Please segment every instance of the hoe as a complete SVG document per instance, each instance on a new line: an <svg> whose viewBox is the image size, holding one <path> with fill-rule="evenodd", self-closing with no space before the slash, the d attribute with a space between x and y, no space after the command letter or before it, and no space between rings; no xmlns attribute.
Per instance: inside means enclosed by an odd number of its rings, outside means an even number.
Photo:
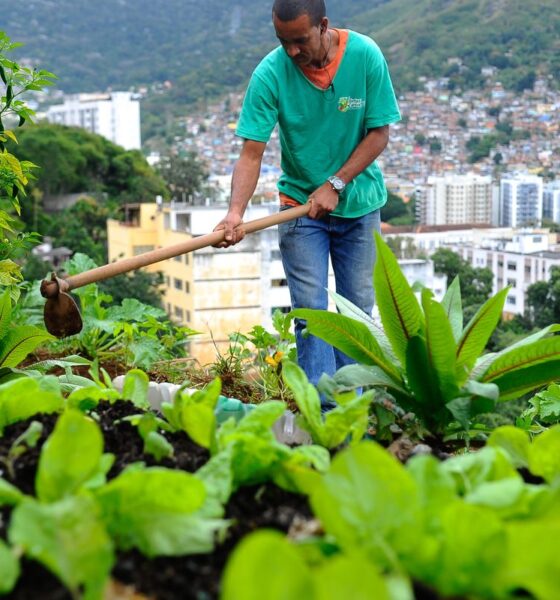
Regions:
<svg viewBox="0 0 560 600"><path fill-rule="evenodd" d="M44 310L44 319L46 328L52 335L61 338L79 333L82 328L82 319L77 304L68 292L80 287L144 267L161 261L206 247L218 244L224 240L224 230L214 232L190 239L181 243L147 252L136 256L124 259L63 279L58 277L53 273L50 279L43 280L41 286L41 295L47 299ZM308 213L310 207L309 203L239 225L247 233L251 233L304 216Z"/></svg>

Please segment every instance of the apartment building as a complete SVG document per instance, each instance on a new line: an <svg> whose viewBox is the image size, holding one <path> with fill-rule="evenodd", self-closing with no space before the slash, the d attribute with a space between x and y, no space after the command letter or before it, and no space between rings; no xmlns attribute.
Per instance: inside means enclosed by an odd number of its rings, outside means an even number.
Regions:
<svg viewBox="0 0 560 600"><path fill-rule="evenodd" d="M491 225L493 217L493 198L491 177L471 173L466 175L448 174L444 176L430 176L420 197L419 208L419 219L422 224L431 225L480 224Z"/></svg>
<svg viewBox="0 0 560 600"><path fill-rule="evenodd" d="M49 107L46 113L46 117L49 122L79 127L100 135L128 150L141 148L140 119L140 102L129 92L113 92L109 93L65 95L63 104L54 105Z"/></svg>
<svg viewBox="0 0 560 600"><path fill-rule="evenodd" d="M538 226L542 223L543 209L543 179L537 176L525 173L516 173L502 177L500 181L500 225L506 227Z"/></svg>
<svg viewBox="0 0 560 600"><path fill-rule="evenodd" d="M190 354L203 364L215 361L217 351L225 352L229 344L229 334L238 331L246 333L256 324L272 328L272 314L277 309L287 312L291 306L276 241L276 230L273 228L248 235L241 243L227 249L204 248L146 267L151 272L161 271L164 277L163 304L170 317L178 323L186 325L201 333L191 339ZM152 249L177 244L210 232L225 214L225 206L196 206L175 202L170 204L140 204L127 206L124 221L108 220L109 260L140 254ZM278 209L275 205L248 206L246 220L258 219Z"/></svg>
<svg viewBox="0 0 560 600"><path fill-rule="evenodd" d="M550 182L544 185L543 192L543 219L547 219L560 224L560 180L555 180L557 181Z"/></svg>

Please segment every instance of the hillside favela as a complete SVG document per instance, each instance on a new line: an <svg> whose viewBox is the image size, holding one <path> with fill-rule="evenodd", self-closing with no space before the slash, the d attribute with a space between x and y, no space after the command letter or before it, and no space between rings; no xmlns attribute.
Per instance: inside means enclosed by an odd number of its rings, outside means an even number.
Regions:
<svg viewBox="0 0 560 600"><path fill-rule="evenodd" d="M560 563L555 543L560 525L560 6L557 0L301 0L194 1L190 0L32 0L20 11L0 1L0 598L194 600L558 600Z"/></svg>

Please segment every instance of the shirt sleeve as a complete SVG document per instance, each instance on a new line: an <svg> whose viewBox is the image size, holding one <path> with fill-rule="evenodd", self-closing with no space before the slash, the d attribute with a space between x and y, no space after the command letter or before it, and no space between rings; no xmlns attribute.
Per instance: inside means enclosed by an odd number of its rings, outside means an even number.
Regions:
<svg viewBox="0 0 560 600"><path fill-rule="evenodd" d="M241 137L247 139L265 143L269 141L272 132L278 120L278 104L276 96L273 92L270 85L267 84L258 72L254 72L251 79L245 95L240 116L236 130L236 134Z"/></svg>
<svg viewBox="0 0 560 600"><path fill-rule="evenodd" d="M381 51L375 43L372 43L369 49L367 60L368 67L367 74L366 128L368 129L380 127L397 122L401 119L400 113L386 61Z"/></svg>

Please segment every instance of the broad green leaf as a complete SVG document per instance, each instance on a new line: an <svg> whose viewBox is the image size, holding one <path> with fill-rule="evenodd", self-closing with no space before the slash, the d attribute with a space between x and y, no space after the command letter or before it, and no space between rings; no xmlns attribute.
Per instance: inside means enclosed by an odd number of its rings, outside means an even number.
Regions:
<svg viewBox="0 0 560 600"><path fill-rule="evenodd" d="M20 568L19 561L14 551L12 551L0 538L0 595L5 595L12 591L20 575Z"/></svg>
<svg viewBox="0 0 560 600"><path fill-rule="evenodd" d="M421 539L418 489L412 477L397 460L381 447L371 442L363 442L337 454L328 473L324 475L311 494L311 504L315 515L319 518L325 529L345 551L362 550L372 559L382 566L394 565L395 555L413 554Z"/></svg>
<svg viewBox="0 0 560 600"><path fill-rule="evenodd" d="M78 355L71 355L63 358L51 359L32 363L33 364L23 368L23 370L31 369L45 374L57 367L65 369L77 366L87 366L92 364L92 361Z"/></svg>
<svg viewBox="0 0 560 600"><path fill-rule="evenodd" d="M77 597L81 587L85 586L84 599L98 599L102 597L102 592L114 562L113 545L99 516L99 507L91 497L83 495L69 497L52 504L43 504L31 499L25 500L14 510L9 529L9 539L12 544L22 547L26 555L42 564L59 578Z"/></svg>
<svg viewBox="0 0 560 600"><path fill-rule="evenodd" d="M5 506L14 506L23 500L24 494L20 492L17 488L5 480L0 476L0 507Z"/></svg>
<svg viewBox="0 0 560 600"><path fill-rule="evenodd" d="M476 361L482 353L491 335L498 323L502 313L503 307L509 288L505 288L483 304L467 325L457 345L457 374L460 386L467 379L468 373L473 367Z"/></svg>
<svg viewBox="0 0 560 600"><path fill-rule="evenodd" d="M492 381L510 374L516 371L537 365L541 363L551 363L560 361L560 335L548 338L544 338L530 344L526 344L504 353L500 353L490 365L482 377L482 381ZM552 371L549 380L553 381L557 378L560 371Z"/></svg>
<svg viewBox="0 0 560 600"><path fill-rule="evenodd" d="M311 574L298 551L280 532L262 530L247 536L236 548L227 563L222 581L221 600L273 600L310 599L314 598Z"/></svg>
<svg viewBox="0 0 560 600"><path fill-rule="evenodd" d="M64 400L61 395L50 391L43 390L38 382L32 379L26 377L10 381L4 384L0 387L0 434L6 426L22 421L41 413L50 413L57 412L63 409L64 405Z"/></svg>
<svg viewBox="0 0 560 600"><path fill-rule="evenodd" d="M144 438L144 453L152 455L158 463L164 458L172 457L174 453L174 448L163 435L156 431L149 431Z"/></svg>
<svg viewBox="0 0 560 600"><path fill-rule="evenodd" d="M455 341L450 323L442 305L432 299L428 293L423 292L422 299L426 322L426 343L430 368L434 372L443 400L446 402L456 397L459 390L456 379Z"/></svg>
<svg viewBox="0 0 560 600"><path fill-rule="evenodd" d="M332 378L337 385L343 388L353 389L357 387L381 387L388 388L400 394L407 394L404 388L396 381L378 367L355 364L351 364L343 367L336 372Z"/></svg>
<svg viewBox="0 0 560 600"><path fill-rule="evenodd" d="M517 427L509 426L503 426L494 430L487 441L487 445L491 447L500 447L507 453L513 465L517 468L527 467L530 451L530 442L528 434Z"/></svg>
<svg viewBox="0 0 560 600"><path fill-rule="evenodd" d="M380 235L376 233L376 249L377 253L374 274L374 282L377 301L382 322L387 336L398 359L404 364L408 342L412 337L417 335L423 330L423 317L416 297L402 272L394 255Z"/></svg>
<svg viewBox="0 0 560 600"><path fill-rule="evenodd" d="M324 562L313 574L313 579L315 590L314 600L339 600L343 599L360 600L390 600L394 597L389 593L387 584L381 576L377 567L360 554L338 555Z"/></svg>
<svg viewBox="0 0 560 600"><path fill-rule="evenodd" d="M557 359L539 363L523 368L513 370L500 376L492 376L491 381L499 387L500 393L499 401L505 401L519 398L524 394L530 392L542 387L557 379L557 375L560 371L560 357Z"/></svg>
<svg viewBox="0 0 560 600"><path fill-rule="evenodd" d="M15 367L26 358L26 356L34 350L41 344L55 338L46 331L37 327L27 325L18 327L12 328L0 339L0 365L3 367Z"/></svg>
<svg viewBox="0 0 560 600"><path fill-rule="evenodd" d="M515 520L506 524L508 542L505 555L506 560L501 575L496 582L498 589L512 591L516 589L527 590L531 596L538 600L555 600L560 597L560 578L558 574L559 563L558 552L558 539L560 539L560 521L556 512L556 517L552 519L532 520Z"/></svg>
<svg viewBox="0 0 560 600"><path fill-rule="evenodd" d="M369 392L358 397L347 403L338 406L325 415L324 426L322 430L320 438L316 441L327 448L334 448L343 443L351 437L353 442L361 441L367 430L369 407L373 398L373 392Z"/></svg>
<svg viewBox="0 0 560 600"><path fill-rule="evenodd" d="M310 384L304 372L299 366L294 363L288 361L283 364L282 376L286 384L292 392L296 403L305 421L307 430L317 442L323 427L323 421L321 411L321 405L318 393L314 386Z"/></svg>
<svg viewBox="0 0 560 600"><path fill-rule="evenodd" d="M233 488L233 477L232 466L233 446L229 446L210 458L211 459L195 472L195 476L204 483L206 491L206 498L204 506L201 510L205 516L214 517L221 517L224 511L223 507L228 501L231 495Z"/></svg>
<svg viewBox="0 0 560 600"><path fill-rule="evenodd" d="M36 489L38 498L45 502L52 502L75 493L89 479L98 471L103 449L103 439L99 426L90 418L75 410L69 410L60 416L54 430L42 447L36 479Z"/></svg>
<svg viewBox="0 0 560 600"><path fill-rule="evenodd" d="M434 370L430 362L430 357L425 340L419 336L413 336L409 341L406 354L406 365L408 381L408 386L414 394L414 403L405 407L412 411L423 419L431 426L438 427L440 423L448 420L444 399Z"/></svg>
<svg viewBox="0 0 560 600"><path fill-rule="evenodd" d="M213 408L200 403L196 404L192 403L183 407L182 414L182 418L183 428L195 443L204 448L210 449L214 442L214 438L216 429L216 418Z"/></svg>
<svg viewBox="0 0 560 600"><path fill-rule="evenodd" d="M456 502L449 506L442 516L441 548L432 573L432 582L444 597L462 596L481 597L490 597L494 578L500 571L505 559L504 554L507 539L504 527L500 520L492 511L485 508Z"/></svg>
<svg viewBox="0 0 560 600"><path fill-rule="evenodd" d="M155 362L161 359L162 345L159 339L145 335L135 338L128 346L128 350L132 356L131 360L133 364L139 368L148 370Z"/></svg>
<svg viewBox="0 0 560 600"><path fill-rule="evenodd" d="M338 310L341 314L364 324L377 341L385 355L390 358L394 358L393 351L390 343L383 329L373 318L347 299L331 290L327 291L335 303Z"/></svg>
<svg viewBox="0 0 560 600"><path fill-rule="evenodd" d="M148 400L149 377L144 372L138 369L133 369L127 373L123 384L122 397L126 400L130 400L136 407L147 410L151 407Z"/></svg>
<svg viewBox="0 0 560 600"><path fill-rule="evenodd" d="M225 524L222 520L205 519L195 513L204 505L206 491L203 482L188 473L160 468L152 468L125 472L95 492L100 503L108 530L120 548L124 550L137 548L147 556L173 556L212 551L216 531L224 528Z"/></svg>
<svg viewBox="0 0 560 600"><path fill-rule="evenodd" d="M533 474L541 476L549 483L560 481L560 425L556 425L537 436L530 447L529 456L529 469Z"/></svg>
<svg viewBox="0 0 560 600"><path fill-rule="evenodd" d="M556 423L560 422L560 384L551 384L547 389L537 394L528 402L536 408L538 418L543 421L549 423Z"/></svg>
<svg viewBox="0 0 560 600"><path fill-rule="evenodd" d="M327 311L308 309L296 309L289 313L292 317L305 319L308 332L325 341L345 353L359 363L369 365L374 365L380 368L396 381L400 382L400 375L398 371L382 350L378 342L372 335L367 326L362 323L340 314Z"/></svg>
<svg viewBox="0 0 560 600"><path fill-rule="evenodd" d="M12 308L10 290L7 288L0 298L0 339L2 339L9 329L11 323L10 316L11 318Z"/></svg>
<svg viewBox="0 0 560 600"><path fill-rule="evenodd" d="M123 300L120 306L113 306L108 309L107 314L107 319L115 321L135 322L133 321L141 322L145 320L150 316L157 318L164 317L165 313L162 309L145 304L135 299L128 298Z"/></svg>
<svg viewBox="0 0 560 600"><path fill-rule="evenodd" d="M264 432L268 432L272 435L271 429L273 425L282 415L286 409L285 403L280 401L268 401L256 406L252 411L248 413L238 422L236 432L251 433L261 436Z"/></svg>
<svg viewBox="0 0 560 600"><path fill-rule="evenodd" d="M461 336L463 329L463 313L460 286L459 278L455 276L455 278L447 290L441 304L444 311L450 324L453 335L455 341L458 342Z"/></svg>

